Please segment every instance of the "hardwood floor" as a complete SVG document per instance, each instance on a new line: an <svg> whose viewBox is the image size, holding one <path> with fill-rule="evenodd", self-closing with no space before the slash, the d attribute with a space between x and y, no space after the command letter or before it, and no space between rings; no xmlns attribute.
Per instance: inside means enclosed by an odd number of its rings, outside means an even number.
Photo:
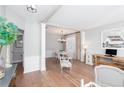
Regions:
<svg viewBox="0 0 124 93"><path fill-rule="evenodd" d="M38 71L29 73L27 74L23 74L23 70L21 64L19 64L17 69L16 86L19 87L79 87L80 85L80 80L83 79L84 79L85 83L89 82L90 81L94 81L94 68L91 66L87 65L83 63L78 62L80 61L75 61L72 63L72 67L73 66L71 71L68 69L64 69L62 73L61 74L60 68L60 64L56 62L56 59L52 58L46 60L47 62L47 70L46 72L42 72Z"/></svg>

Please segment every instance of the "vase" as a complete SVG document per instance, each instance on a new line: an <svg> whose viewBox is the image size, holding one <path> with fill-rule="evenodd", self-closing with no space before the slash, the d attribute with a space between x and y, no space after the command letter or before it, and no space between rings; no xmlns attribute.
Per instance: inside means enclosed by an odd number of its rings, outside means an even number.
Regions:
<svg viewBox="0 0 124 93"><path fill-rule="evenodd" d="M5 75L5 62L3 58L1 56L0 59L0 79L2 79Z"/></svg>

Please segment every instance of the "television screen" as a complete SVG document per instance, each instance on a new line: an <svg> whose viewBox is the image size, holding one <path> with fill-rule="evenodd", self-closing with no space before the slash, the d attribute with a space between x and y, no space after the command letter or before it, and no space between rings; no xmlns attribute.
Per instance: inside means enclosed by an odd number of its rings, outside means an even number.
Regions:
<svg viewBox="0 0 124 93"><path fill-rule="evenodd" d="M106 54L111 55L117 55L117 50L115 49L106 49Z"/></svg>

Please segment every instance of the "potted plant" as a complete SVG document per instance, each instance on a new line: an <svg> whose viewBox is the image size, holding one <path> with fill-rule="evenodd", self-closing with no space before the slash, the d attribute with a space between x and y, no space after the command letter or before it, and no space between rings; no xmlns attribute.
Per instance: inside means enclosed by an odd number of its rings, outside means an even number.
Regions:
<svg viewBox="0 0 124 93"><path fill-rule="evenodd" d="M0 53L1 55L2 48L5 47L6 47L11 44L14 43L17 38L18 34L18 29L16 25L10 22L9 22L4 18L0 17ZM0 78L4 77L5 73L5 63L3 59L2 58L1 56L0 58Z"/></svg>

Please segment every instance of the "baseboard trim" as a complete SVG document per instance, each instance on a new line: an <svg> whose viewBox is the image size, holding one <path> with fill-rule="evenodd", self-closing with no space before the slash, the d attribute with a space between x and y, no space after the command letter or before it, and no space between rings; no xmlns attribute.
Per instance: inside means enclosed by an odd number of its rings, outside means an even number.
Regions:
<svg viewBox="0 0 124 93"><path fill-rule="evenodd" d="M33 56L29 57L25 57L24 60L24 73L27 73L40 70L40 57L38 56Z"/></svg>

